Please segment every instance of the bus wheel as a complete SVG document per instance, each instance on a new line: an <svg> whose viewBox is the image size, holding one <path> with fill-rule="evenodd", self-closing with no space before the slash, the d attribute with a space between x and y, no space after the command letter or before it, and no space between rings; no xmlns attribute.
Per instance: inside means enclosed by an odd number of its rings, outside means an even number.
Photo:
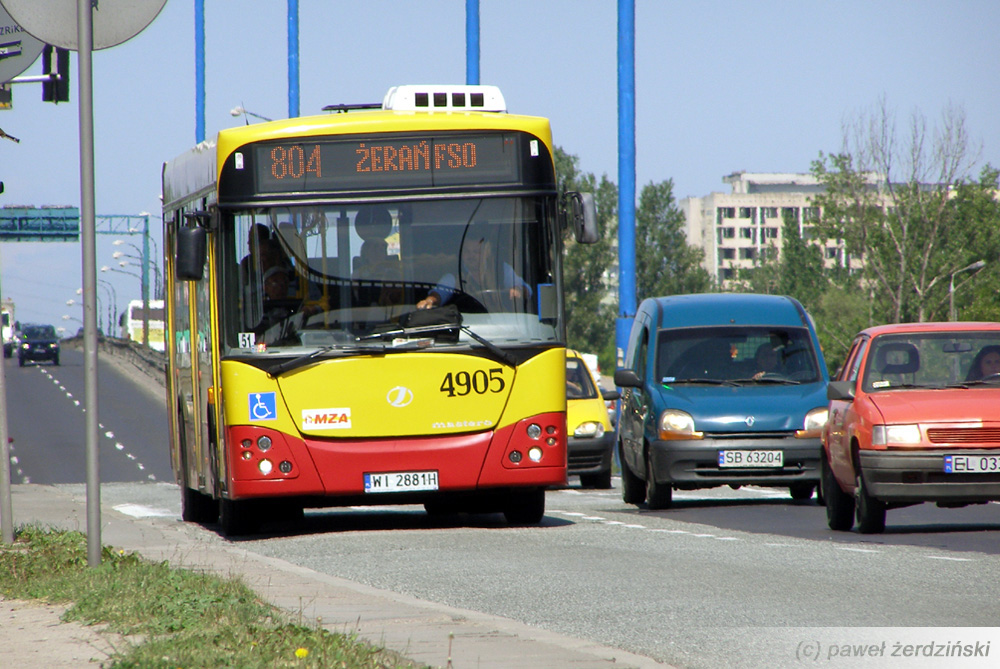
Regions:
<svg viewBox="0 0 1000 669"><path fill-rule="evenodd" d="M536 489L512 491L503 508L503 513L508 524L513 525L534 525L539 523L544 515L545 499L545 491L542 487Z"/></svg>
<svg viewBox="0 0 1000 669"><path fill-rule="evenodd" d="M182 493L182 519L187 522L191 522L200 524L217 522L219 518L219 506L217 502L207 495L185 486Z"/></svg>
<svg viewBox="0 0 1000 669"><path fill-rule="evenodd" d="M252 534L258 529L260 521L253 504L248 501L241 501L226 499L221 499L219 506L219 520L223 534L228 537Z"/></svg>

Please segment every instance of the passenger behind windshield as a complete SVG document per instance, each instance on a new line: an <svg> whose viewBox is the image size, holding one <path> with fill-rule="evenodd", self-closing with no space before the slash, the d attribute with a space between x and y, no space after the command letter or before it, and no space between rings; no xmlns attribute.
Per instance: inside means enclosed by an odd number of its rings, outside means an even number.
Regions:
<svg viewBox="0 0 1000 669"><path fill-rule="evenodd" d="M752 378L757 381L769 374L781 374L781 367L777 351L772 347L770 343L760 344L755 355L755 362L757 371Z"/></svg>
<svg viewBox="0 0 1000 669"><path fill-rule="evenodd" d="M989 345L983 347L974 359L965 381L974 381L986 379L1000 374L1000 346L996 345Z"/></svg>
<svg viewBox="0 0 1000 669"><path fill-rule="evenodd" d="M819 380L818 368L808 331L802 328L719 326L711 327L664 329L659 334L657 370L660 377L668 383L683 382L724 382L773 381L787 383L811 383Z"/></svg>

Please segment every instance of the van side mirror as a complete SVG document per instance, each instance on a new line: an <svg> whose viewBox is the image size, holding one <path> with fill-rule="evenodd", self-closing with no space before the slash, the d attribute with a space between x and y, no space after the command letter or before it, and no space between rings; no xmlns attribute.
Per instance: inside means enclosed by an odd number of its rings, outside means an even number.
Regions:
<svg viewBox="0 0 1000 669"><path fill-rule="evenodd" d="M203 277L203 273L206 257L206 247L207 233L206 229L200 226L178 228L176 238L176 254L175 275L178 280L200 281Z"/></svg>
<svg viewBox="0 0 1000 669"><path fill-rule="evenodd" d="M612 401L620 399L620 393L616 390L601 390L602 400L608 401Z"/></svg>
<svg viewBox="0 0 1000 669"><path fill-rule="evenodd" d="M601 239L598 228L595 201L592 193L568 192L564 194L563 211L567 224L572 225L577 243L584 243L588 244L595 243Z"/></svg>
<svg viewBox="0 0 1000 669"><path fill-rule="evenodd" d="M642 383L635 371L631 369L623 368L615 369L614 378L615 385L621 387L641 387Z"/></svg>

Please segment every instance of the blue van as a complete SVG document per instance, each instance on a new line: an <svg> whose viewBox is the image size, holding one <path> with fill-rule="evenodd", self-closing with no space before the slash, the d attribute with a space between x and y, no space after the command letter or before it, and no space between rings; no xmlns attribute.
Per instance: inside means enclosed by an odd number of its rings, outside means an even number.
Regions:
<svg viewBox="0 0 1000 669"><path fill-rule="evenodd" d="M615 384L622 389L618 444L624 502L637 505L645 501L650 509L669 508L673 491L745 485L788 487L793 499L809 499L820 479L821 433L827 419L826 386L830 380L811 318L797 300L784 296L745 294L694 294L644 299L634 319L622 368L615 371Z"/></svg>

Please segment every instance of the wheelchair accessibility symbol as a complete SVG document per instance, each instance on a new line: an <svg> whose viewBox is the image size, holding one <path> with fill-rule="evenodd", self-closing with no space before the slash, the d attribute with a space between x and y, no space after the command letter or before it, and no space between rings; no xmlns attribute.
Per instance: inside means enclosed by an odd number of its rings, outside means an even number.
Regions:
<svg viewBox="0 0 1000 669"><path fill-rule="evenodd" d="M250 420L260 421L277 419L276 406L276 392L267 392L265 393L251 393L249 396L249 414Z"/></svg>

